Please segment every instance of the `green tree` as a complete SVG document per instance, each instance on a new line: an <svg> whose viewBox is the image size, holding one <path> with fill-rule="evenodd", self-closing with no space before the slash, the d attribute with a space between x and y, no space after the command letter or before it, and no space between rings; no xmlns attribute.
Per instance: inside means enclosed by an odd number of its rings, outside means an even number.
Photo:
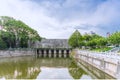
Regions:
<svg viewBox="0 0 120 80"><path fill-rule="evenodd" d="M108 43L106 38L102 37L100 38L99 38L96 40L97 46L101 48L106 46Z"/></svg>
<svg viewBox="0 0 120 80"><path fill-rule="evenodd" d="M83 37L85 44L86 47L93 48L99 47L100 44L100 46L104 43L98 43L101 39L103 37L97 34L85 34ZM100 40L99 41L99 39L100 39Z"/></svg>
<svg viewBox="0 0 120 80"><path fill-rule="evenodd" d="M2 31L0 31L0 38L2 38L2 39L6 44L8 48L13 47L15 46L13 46L14 44L14 35L8 32Z"/></svg>
<svg viewBox="0 0 120 80"><path fill-rule="evenodd" d="M120 45L120 32L116 32L112 34L108 39L111 44L116 45Z"/></svg>
<svg viewBox="0 0 120 80"><path fill-rule="evenodd" d="M73 48L80 47L84 44L83 41L83 40L82 36L78 30L76 30L71 36L68 41L69 45L73 47Z"/></svg>
<svg viewBox="0 0 120 80"><path fill-rule="evenodd" d="M5 16L1 16L0 19L0 26L4 27L3 28L1 31L5 33L3 34L1 34L3 39L4 39L8 46L8 47L12 47L10 46L18 48L20 47L24 48L22 47L29 47L33 46L33 45L36 41L40 41L41 39L41 38L37 32L36 30L35 32L35 30L31 28L23 22L19 20L17 20L13 18Z"/></svg>
<svg viewBox="0 0 120 80"><path fill-rule="evenodd" d="M86 33L87 34L83 35L83 38L85 42L90 41L92 38L92 36Z"/></svg>
<svg viewBox="0 0 120 80"><path fill-rule="evenodd" d="M0 49L4 49L8 47L7 46L5 42L0 38Z"/></svg>
<svg viewBox="0 0 120 80"><path fill-rule="evenodd" d="M96 39L93 39L89 41L85 44L89 47L91 48L89 49L96 48L97 42L96 44Z"/></svg>

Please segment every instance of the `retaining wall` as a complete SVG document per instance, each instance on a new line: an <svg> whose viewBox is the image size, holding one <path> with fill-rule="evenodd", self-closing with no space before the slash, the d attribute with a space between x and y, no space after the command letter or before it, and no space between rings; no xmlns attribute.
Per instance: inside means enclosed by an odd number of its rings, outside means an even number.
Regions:
<svg viewBox="0 0 120 80"><path fill-rule="evenodd" d="M19 49L17 50L0 50L0 58L8 57L12 57L23 56L34 56L35 54L35 53L34 49L26 49L28 50L23 49Z"/></svg>

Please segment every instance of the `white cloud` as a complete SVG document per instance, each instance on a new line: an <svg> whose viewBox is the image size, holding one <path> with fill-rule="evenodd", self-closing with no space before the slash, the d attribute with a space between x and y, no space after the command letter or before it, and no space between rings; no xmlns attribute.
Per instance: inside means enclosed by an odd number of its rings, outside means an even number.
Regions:
<svg viewBox="0 0 120 80"><path fill-rule="evenodd" d="M104 34L108 31L112 31L113 30L113 26L111 25L119 25L120 15L120 1L118 0L98 0L98 2L94 2L94 0L75 0L77 1L71 0L66 0L60 1L62 0L54 1L44 0L41 2L37 2L29 0L0 0L0 16L11 16L17 19L19 19L26 23L28 25L36 30L37 30L40 35L40 36L48 38L69 38L69 37L75 29L77 25L77 28L78 26L80 32L82 33L90 31L93 31ZM114 28L115 31L118 28ZM107 30L102 30L104 28ZM91 26L92 25L94 26ZM102 32L103 31L105 32Z"/></svg>
<svg viewBox="0 0 120 80"><path fill-rule="evenodd" d="M39 34L44 37L52 38L52 35L54 39L55 34L54 36L53 33L55 32L51 29L53 28L49 29L51 27L55 28L54 27L58 26L59 23L58 23L56 19L53 18L48 16L45 14L43 9L36 3L31 2L29 1L13 0L9 1L11 0L0 0L0 7L1 5L0 10L0 15L3 16L11 16L17 19L19 19L23 21L31 27L38 31ZM50 30L52 31L47 31Z"/></svg>

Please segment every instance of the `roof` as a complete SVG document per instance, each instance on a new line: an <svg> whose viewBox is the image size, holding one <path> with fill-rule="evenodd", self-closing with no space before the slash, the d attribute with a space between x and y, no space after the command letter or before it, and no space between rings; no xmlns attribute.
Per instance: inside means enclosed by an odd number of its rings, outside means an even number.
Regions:
<svg viewBox="0 0 120 80"><path fill-rule="evenodd" d="M70 46L68 44L68 39L42 39L40 43L39 47L46 48L70 48Z"/></svg>

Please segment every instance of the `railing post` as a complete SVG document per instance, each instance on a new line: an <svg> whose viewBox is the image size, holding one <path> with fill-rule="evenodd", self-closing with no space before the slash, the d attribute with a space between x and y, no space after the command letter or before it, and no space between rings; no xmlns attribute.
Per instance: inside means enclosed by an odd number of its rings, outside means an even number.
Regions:
<svg viewBox="0 0 120 80"><path fill-rule="evenodd" d="M105 68L105 62L104 57L101 61L101 63L100 68L104 70Z"/></svg>
<svg viewBox="0 0 120 80"><path fill-rule="evenodd" d="M116 76L119 80L120 78L120 61L118 61L117 69Z"/></svg>

